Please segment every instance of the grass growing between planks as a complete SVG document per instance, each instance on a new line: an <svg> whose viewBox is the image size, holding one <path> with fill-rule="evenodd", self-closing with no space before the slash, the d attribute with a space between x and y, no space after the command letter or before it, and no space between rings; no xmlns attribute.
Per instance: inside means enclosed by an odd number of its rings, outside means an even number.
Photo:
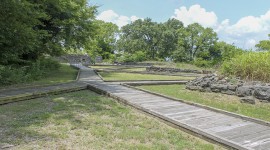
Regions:
<svg viewBox="0 0 270 150"><path fill-rule="evenodd" d="M72 93L25 101L0 106L0 148L4 146L11 145L13 149L102 149L176 149L203 150L224 149L220 147L209 143L165 124L156 119L145 115L129 107L120 104L111 99L101 96L89 91L82 91Z"/></svg>
<svg viewBox="0 0 270 150"><path fill-rule="evenodd" d="M108 81L125 80L191 80L196 78L194 77L176 76L174 76L158 75L144 74L140 74L124 73L106 72L99 72L99 73L103 78L103 79Z"/></svg>
<svg viewBox="0 0 270 150"><path fill-rule="evenodd" d="M161 85L157 86L140 86L140 89L141 88L158 93L172 97L182 99L186 101L188 101L205 105L224 110L243 115L255 118L261 119L266 121L270 121L270 104L264 103L259 103L255 105L240 103L239 97L235 96L227 95L226 94L201 92L197 91L192 91L185 89L185 85Z"/></svg>
<svg viewBox="0 0 270 150"><path fill-rule="evenodd" d="M28 87L40 85L50 85L69 82L76 80L77 75L78 71L77 69L73 68L66 64L61 64L59 70L51 70L51 71L47 73L46 77L43 78L39 80L30 82L29 83L25 83L13 85L1 87L0 85L0 89L10 88L17 87L15 88L22 87Z"/></svg>

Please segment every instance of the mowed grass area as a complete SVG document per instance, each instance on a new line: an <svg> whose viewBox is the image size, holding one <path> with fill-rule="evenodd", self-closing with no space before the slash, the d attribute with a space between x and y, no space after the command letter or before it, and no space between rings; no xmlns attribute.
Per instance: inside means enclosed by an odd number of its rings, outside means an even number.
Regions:
<svg viewBox="0 0 270 150"><path fill-rule="evenodd" d="M171 127L160 121L137 111L129 107L116 102L114 100L101 96L89 91L80 91L76 92L25 101L0 106L0 148L6 145L14 145L10 148L23 150L28 149L105 149L113 149L117 150L122 149L162 149L205 150L223 149L222 147L209 143L203 140Z"/></svg>
<svg viewBox="0 0 270 150"><path fill-rule="evenodd" d="M146 71L146 67L132 67L117 65L113 66L89 66L94 69L107 70L113 70L128 71Z"/></svg>
<svg viewBox="0 0 270 150"><path fill-rule="evenodd" d="M61 66L59 70L52 70L49 72L48 73L47 77L41 79L36 81L33 81L28 83L18 84L9 86L1 87L0 85L0 89L17 88L24 87L28 87L42 85L50 85L69 82L76 80L77 75L78 71L78 70L74 68L69 66L68 64L61 64Z"/></svg>
<svg viewBox="0 0 270 150"><path fill-rule="evenodd" d="M240 98L236 96L229 95L218 93L210 93L206 92L192 91L185 89L185 85L161 85L157 86L140 86L140 88L144 89L165 95L187 101L205 105L235 113L255 118L261 119L266 121L270 121L270 104L264 103L258 103L255 105L240 103Z"/></svg>
<svg viewBox="0 0 270 150"><path fill-rule="evenodd" d="M202 70L212 70L213 72L214 68L209 68L209 67L207 68L203 67L199 67L189 63L183 63L179 62L179 63L170 62L166 62L150 61L146 61L142 63L150 63L155 65L153 66L159 67L163 67L176 68L187 69Z"/></svg>
<svg viewBox="0 0 270 150"><path fill-rule="evenodd" d="M61 66L59 70L53 70L47 74L50 74L47 77L37 81L34 81L33 84L50 84L61 83L70 82L76 80L77 75L78 71L78 70L66 64L61 64Z"/></svg>
<svg viewBox="0 0 270 150"><path fill-rule="evenodd" d="M114 66L112 65L108 66L110 65L106 66L90 66L91 68L96 69L113 69L122 68L116 65Z"/></svg>
<svg viewBox="0 0 270 150"><path fill-rule="evenodd" d="M108 72L99 72L99 73L103 78L104 80L109 81L126 80L190 80L195 79L195 77L177 76L172 76L160 75L144 74L140 74L126 73Z"/></svg>

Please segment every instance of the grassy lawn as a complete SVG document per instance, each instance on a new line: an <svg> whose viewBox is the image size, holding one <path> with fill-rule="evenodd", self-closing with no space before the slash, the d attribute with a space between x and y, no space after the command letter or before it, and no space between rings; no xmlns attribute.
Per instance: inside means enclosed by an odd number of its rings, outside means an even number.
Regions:
<svg viewBox="0 0 270 150"><path fill-rule="evenodd" d="M141 113L129 107L120 104L111 99L101 96L89 91L81 91L77 92L25 101L0 106L0 148L6 145L12 145L12 149L75 149L113 149L117 150L122 149L172 149L195 150L204 150L223 149L223 148L209 143L179 130L171 127L163 123L158 120Z"/></svg>
<svg viewBox="0 0 270 150"><path fill-rule="evenodd" d="M99 73L103 78L103 79L108 81L123 80L191 80L195 78L196 77L192 77L176 76L171 76L159 75L141 74L124 73L106 72L99 72Z"/></svg>
<svg viewBox="0 0 270 150"><path fill-rule="evenodd" d="M198 67L192 64L185 63L181 63L167 62L150 61L145 61L144 63L151 63L156 64L153 66L162 67L176 68L187 69L202 70L213 70L215 69L211 68Z"/></svg>
<svg viewBox="0 0 270 150"><path fill-rule="evenodd" d="M213 107L232 112L236 113L255 118L261 119L266 121L270 121L270 104L264 103L259 103L255 105L240 103L239 97L224 94L216 93L211 93L195 91L186 90L184 85L162 85L158 86L141 86L141 88L151 91L159 93L172 97L182 99L188 101L205 105Z"/></svg>
<svg viewBox="0 0 270 150"><path fill-rule="evenodd" d="M106 70L107 69L114 70L129 71L146 71L146 67L133 67L121 66L117 65L119 66L115 65L117 66L91 66L91 68L96 69Z"/></svg>
<svg viewBox="0 0 270 150"><path fill-rule="evenodd" d="M91 68L96 69L116 69L121 67L114 65L116 66L90 66Z"/></svg>
<svg viewBox="0 0 270 150"><path fill-rule="evenodd" d="M138 68L131 68L121 69L124 71L146 71L146 67L142 67Z"/></svg>
<svg viewBox="0 0 270 150"><path fill-rule="evenodd" d="M0 85L0 89L8 88L12 88L17 87L15 88L22 87L34 86L41 85L50 85L54 84L70 82L75 80L78 72L79 71L75 69L66 64L61 64L61 66L59 70L53 70L47 74L50 74L46 77L39 80L28 83L26 83L14 85L2 87Z"/></svg>

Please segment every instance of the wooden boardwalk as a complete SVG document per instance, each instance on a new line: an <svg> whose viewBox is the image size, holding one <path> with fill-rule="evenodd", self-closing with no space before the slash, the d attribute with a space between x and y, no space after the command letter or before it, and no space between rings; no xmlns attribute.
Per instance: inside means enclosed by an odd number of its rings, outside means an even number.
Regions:
<svg viewBox="0 0 270 150"><path fill-rule="evenodd" d="M9 97L21 95L24 96L32 96L34 92L38 95L42 93L46 94L51 91L65 91L81 89L85 89L87 85L92 90L106 94L122 102L160 118L199 135L204 136L215 141L236 149L247 150L270 150L270 125L265 125L251 121L232 116L202 108L166 98L131 88L115 83L103 82L97 74L92 69L81 66L76 66L81 68L79 77L77 82L46 87L34 88L28 88L24 89L0 91L0 99L4 100Z"/></svg>
<svg viewBox="0 0 270 150"><path fill-rule="evenodd" d="M187 104L151 94L146 92L137 90L120 85L116 84L105 83L100 80L96 80L98 76L89 72L94 72L90 69L82 68L81 76L85 76L84 77L83 81L88 83L92 89L105 93L121 101L139 109L146 112L170 122L193 132L229 146L238 149L270 150L270 127L265 125L260 124L250 121L244 120L240 118L227 115Z"/></svg>

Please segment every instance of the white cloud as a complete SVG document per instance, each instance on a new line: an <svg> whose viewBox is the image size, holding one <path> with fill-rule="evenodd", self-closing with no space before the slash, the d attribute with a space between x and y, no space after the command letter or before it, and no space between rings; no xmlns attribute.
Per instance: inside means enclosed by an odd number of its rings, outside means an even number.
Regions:
<svg viewBox="0 0 270 150"><path fill-rule="evenodd" d="M180 7L180 9L175 9L175 14L171 17L177 19L183 22L185 26L196 22L206 27L212 27L216 25L217 23L217 17L215 13L213 12L208 12L203 8L200 5L196 4L197 5L192 5L189 9L185 7Z"/></svg>
<svg viewBox="0 0 270 150"><path fill-rule="evenodd" d="M230 24L229 19L225 20L221 23L220 23L215 31L219 34L221 40L223 40L231 43L235 43L235 45L239 46L239 47L248 49L252 48L261 40L267 39L267 36L270 32L270 10L265 14L258 17L252 16L247 16L240 19L234 24Z"/></svg>
<svg viewBox="0 0 270 150"><path fill-rule="evenodd" d="M231 44L234 44L239 47L247 49L254 48L255 44L261 40L268 39L268 35L270 32L270 10L264 14L258 17L252 16L248 16L241 18L235 23L231 24L229 19L226 19L218 23L218 18L216 14L212 11L208 11L204 8L197 4L189 7L190 8L184 7L180 7L179 9L175 9L175 14L171 17L179 20L183 22L185 26L194 23L198 23L205 27L210 27L214 29L218 34L220 40L227 42Z"/></svg>
<svg viewBox="0 0 270 150"><path fill-rule="evenodd" d="M119 15L112 10L107 10L102 12L97 16L98 21L99 20L102 20L106 22L110 22L114 23L118 26L121 27L126 25L131 22L133 22L139 19L142 19L136 16L132 16L130 17Z"/></svg>

